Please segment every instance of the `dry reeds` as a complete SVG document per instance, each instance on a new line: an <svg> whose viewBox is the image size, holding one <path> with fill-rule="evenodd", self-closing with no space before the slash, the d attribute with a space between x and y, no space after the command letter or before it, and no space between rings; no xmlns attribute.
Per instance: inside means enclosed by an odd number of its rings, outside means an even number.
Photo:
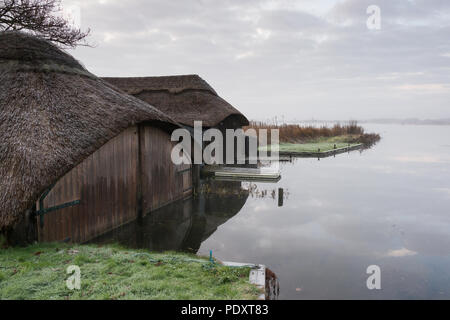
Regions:
<svg viewBox="0 0 450 320"><path fill-rule="evenodd" d="M358 126L357 121L351 121L346 125L336 124L331 127L322 126L316 127L310 125L306 126L302 126L298 124L271 124L263 122L251 121L249 126L244 129L254 129L258 134L260 129L266 129L269 131L272 129L278 129L280 142L305 142L324 137L332 137L346 135L364 135L364 128Z"/></svg>

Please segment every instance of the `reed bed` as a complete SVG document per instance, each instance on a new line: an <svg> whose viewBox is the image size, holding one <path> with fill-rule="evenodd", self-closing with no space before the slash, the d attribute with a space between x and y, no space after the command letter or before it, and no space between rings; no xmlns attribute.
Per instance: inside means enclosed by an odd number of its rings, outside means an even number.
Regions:
<svg viewBox="0 0 450 320"><path fill-rule="evenodd" d="M364 128L358 125L357 121L349 121L348 123L344 124L337 123L330 127L324 125L320 126L293 124L286 124L271 123L259 121L250 121L249 126L245 127L244 130L253 129L259 134L261 129L266 129L270 140L270 129L279 129L279 139L280 143L304 143L317 142L327 140L339 141L349 143L362 143L366 145L371 145L380 140L380 136L378 134L370 133L365 133Z"/></svg>

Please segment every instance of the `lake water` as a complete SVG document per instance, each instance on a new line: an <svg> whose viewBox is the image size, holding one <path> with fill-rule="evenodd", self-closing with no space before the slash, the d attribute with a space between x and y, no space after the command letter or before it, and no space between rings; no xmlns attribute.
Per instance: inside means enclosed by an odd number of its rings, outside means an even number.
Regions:
<svg viewBox="0 0 450 320"><path fill-rule="evenodd" d="M279 299L450 299L450 126L410 126L365 124L366 131L380 133L383 139L372 149L363 152L355 151L320 160L303 158L281 164L282 179L277 183L214 182L208 185L205 196L171 205L153 213L141 221L132 223L101 237L100 242L117 241L133 247L144 247L154 250L181 250L206 255L212 250L214 256L221 260L264 264L277 274L280 284ZM381 270L381 290L368 290L366 268L371 265L378 265ZM284 189L283 206L278 206L278 188Z"/></svg>

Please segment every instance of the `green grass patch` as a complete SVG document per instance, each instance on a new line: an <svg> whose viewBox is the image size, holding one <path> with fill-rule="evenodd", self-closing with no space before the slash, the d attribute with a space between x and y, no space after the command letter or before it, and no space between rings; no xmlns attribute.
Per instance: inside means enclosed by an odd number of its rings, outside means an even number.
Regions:
<svg viewBox="0 0 450 320"><path fill-rule="evenodd" d="M319 148L321 153L329 151L334 150L336 145L336 149L342 148L350 146L350 147L357 146L359 143L354 143L348 144L350 143L334 142L315 142L313 143L280 143L279 148L279 152L308 153L319 152ZM262 151L266 150L269 151L271 150L271 145L266 147L260 147L259 150Z"/></svg>
<svg viewBox="0 0 450 320"><path fill-rule="evenodd" d="M319 152L319 148L321 153L334 150L335 148L338 149L348 147L353 147L359 145L360 143L358 140L360 136L358 135L344 135L329 137L323 137L312 139L307 142L301 143L279 143L279 152L306 153L315 153ZM268 146L259 148L260 151L270 151L272 146Z"/></svg>
<svg viewBox="0 0 450 320"><path fill-rule="evenodd" d="M307 142L316 143L324 143L335 144L333 143L340 144L345 144L347 147L348 143L353 144L362 143L358 140L360 139L362 135L355 135L345 134L347 135L342 135L330 137L321 137Z"/></svg>
<svg viewBox="0 0 450 320"><path fill-rule="evenodd" d="M164 253L154 253L144 250L131 250L115 246L78 245L48 244L42 244L21 248L0 249L0 299L116 299L162 299L166 300L181 299L256 299L261 292L258 288L248 282L250 268L233 268L211 263L207 259L192 255L172 252ZM66 281L71 275L66 273L69 265L79 265L81 273L81 290L71 290L67 288Z"/></svg>

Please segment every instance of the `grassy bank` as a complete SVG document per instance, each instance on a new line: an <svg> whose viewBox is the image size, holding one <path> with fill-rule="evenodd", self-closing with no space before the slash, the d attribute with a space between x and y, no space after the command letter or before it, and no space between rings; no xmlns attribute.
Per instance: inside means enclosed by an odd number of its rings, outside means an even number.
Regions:
<svg viewBox="0 0 450 320"><path fill-rule="evenodd" d="M347 147L354 147L360 144L337 143L327 142L312 142L310 143L280 143L279 148L279 152L282 153L323 153L329 151ZM270 146L266 147L260 147L259 150L265 150L270 151Z"/></svg>
<svg viewBox="0 0 450 320"><path fill-rule="evenodd" d="M248 282L250 268L232 268L210 263L207 259L192 255L177 253L152 253L142 250L129 250L114 246L79 245L71 246L59 244L42 244L23 248L0 249L0 299L204 299L256 299L261 292ZM71 276L65 272L70 265L80 266L81 276L81 290L69 290L66 285L66 280Z"/></svg>

